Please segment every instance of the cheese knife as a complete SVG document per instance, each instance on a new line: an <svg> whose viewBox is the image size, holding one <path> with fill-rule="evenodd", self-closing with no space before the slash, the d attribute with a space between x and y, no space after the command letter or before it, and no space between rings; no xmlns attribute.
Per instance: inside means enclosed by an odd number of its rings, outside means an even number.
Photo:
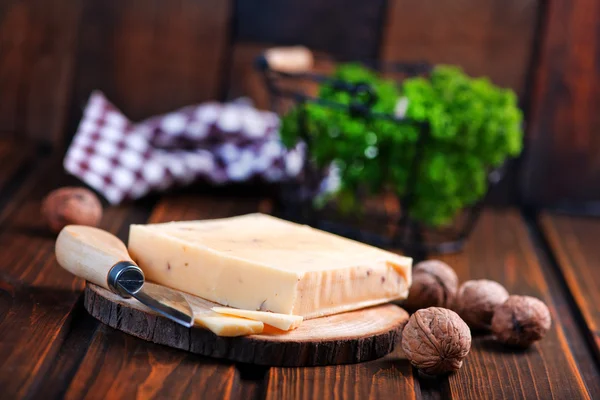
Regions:
<svg viewBox="0 0 600 400"><path fill-rule="evenodd" d="M145 279L143 271L131 258L123 242L109 232L93 227L77 225L70 225L63 228L57 238L55 246L55 253L59 264L65 269L75 275L111 291L124 298L133 297L154 311L184 326L189 327L193 325L193 311L184 296L178 292L160 285L144 285Z"/></svg>

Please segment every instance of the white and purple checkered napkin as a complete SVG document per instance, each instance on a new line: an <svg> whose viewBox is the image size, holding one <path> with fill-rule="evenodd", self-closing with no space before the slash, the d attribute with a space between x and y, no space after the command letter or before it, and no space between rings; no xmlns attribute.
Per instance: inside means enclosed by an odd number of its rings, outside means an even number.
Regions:
<svg viewBox="0 0 600 400"><path fill-rule="evenodd" d="M281 181L298 176L304 163L305 150L302 144L291 150L284 149L279 139L279 119L275 113L256 110L250 105L242 101L221 104L212 102L188 107L135 124L131 122L99 92L94 92L86 105L82 119L64 160L64 168L100 193L112 204L140 198L152 191L162 191L175 186L181 186L200 181L221 184L259 179L270 182Z"/></svg>

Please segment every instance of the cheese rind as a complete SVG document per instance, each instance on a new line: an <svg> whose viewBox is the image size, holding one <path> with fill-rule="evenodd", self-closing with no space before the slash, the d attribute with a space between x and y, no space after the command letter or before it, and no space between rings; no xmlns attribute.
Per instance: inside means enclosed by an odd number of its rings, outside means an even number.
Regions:
<svg viewBox="0 0 600 400"><path fill-rule="evenodd" d="M285 331L291 330L296 328L303 322L303 317L301 316L259 311L246 310L224 307L213 307L212 311L220 314L231 315L263 322L263 323Z"/></svg>
<svg viewBox="0 0 600 400"><path fill-rule="evenodd" d="M251 214L243 216L213 220L130 226L129 252L145 272L147 279L224 305L247 310L256 310L302 316L306 319L347 311L405 298L411 282L412 259L315 229L261 214Z"/></svg>
<svg viewBox="0 0 600 400"><path fill-rule="evenodd" d="M193 316L196 324L209 330L219 336L230 337L242 336L246 335L262 333L264 328L264 322L259 321L231 316L228 316L217 313L210 314L202 314Z"/></svg>

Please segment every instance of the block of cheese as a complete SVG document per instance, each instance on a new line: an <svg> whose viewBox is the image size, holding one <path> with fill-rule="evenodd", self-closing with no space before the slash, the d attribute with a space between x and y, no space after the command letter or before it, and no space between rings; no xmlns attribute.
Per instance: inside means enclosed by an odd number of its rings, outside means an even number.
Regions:
<svg viewBox="0 0 600 400"><path fill-rule="evenodd" d="M225 307L213 307L211 310L220 314L229 315L240 317L263 322L263 323L285 331L291 330L297 328L303 321L303 316L292 315L277 313L261 311L244 310L240 309Z"/></svg>
<svg viewBox="0 0 600 400"><path fill-rule="evenodd" d="M194 323L209 330L217 335L229 337L239 336L262 333L265 325L260 321L225 315L214 312L210 313L205 313L194 315Z"/></svg>
<svg viewBox="0 0 600 400"><path fill-rule="evenodd" d="M201 297L220 304L241 309L265 311L302 316L306 319L324 316L406 298L411 281L412 259L302 225L258 213L222 219L140 225L131 225L129 240L129 251L151 281Z"/></svg>

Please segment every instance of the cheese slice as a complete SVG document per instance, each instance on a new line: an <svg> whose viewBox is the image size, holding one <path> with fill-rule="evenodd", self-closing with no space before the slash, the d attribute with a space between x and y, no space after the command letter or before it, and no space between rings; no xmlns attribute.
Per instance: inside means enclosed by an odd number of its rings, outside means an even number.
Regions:
<svg viewBox="0 0 600 400"><path fill-rule="evenodd" d="M231 218L199 221L177 222L130 226L129 251L151 281L201 297L223 305L248 310L255 310L302 316L306 319L329 315L406 298L411 281L412 259L315 229L261 214L251 214Z"/></svg>
<svg viewBox="0 0 600 400"><path fill-rule="evenodd" d="M303 316L290 315L270 312L246 310L224 307L213 307L212 311L220 314L231 315L235 316L263 322L263 323L285 331L291 330L297 328L303 321Z"/></svg>
<svg viewBox="0 0 600 400"><path fill-rule="evenodd" d="M194 320L196 324L209 330L219 336L232 337L239 336L262 333L264 328L263 322L259 321L214 313L206 314L194 315Z"/></svg>

